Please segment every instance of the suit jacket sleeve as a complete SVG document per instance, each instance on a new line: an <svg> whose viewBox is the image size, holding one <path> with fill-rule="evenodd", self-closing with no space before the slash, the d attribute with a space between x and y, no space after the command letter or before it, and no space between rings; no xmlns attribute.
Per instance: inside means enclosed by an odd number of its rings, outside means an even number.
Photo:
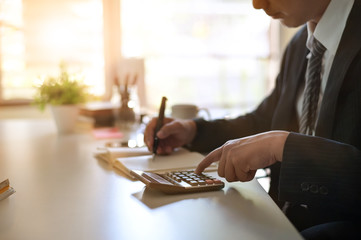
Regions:
<svg viewBox="0 0 361 240"><path fill-rule="evenodd" d="M340 210L346 212L350 209L356 214L360 214L359 205L361 198L361 151L354 146L323 138L291 133L286 141L281 169L279 190L279 196L281 200L309 205L318 206Z"/></svg>
<svg viewBox="0 0 361 240"><path fill-rule="evenodd" d="M196 119L197 129L197 134L191 145L191 150L202 152L208 152L222 145L228 140L247 136L269 130L270 128L273 111L277 102L278 96L278 88L275 88L271 94L261 103L255 111L233 119L219 119L211 121L206 121L203 119Z"/></svg>
<svg viewBox="0 0 361 240"><path fill-rule="evenodd" d="M247 136L271 130L293 130L290 127L290 118L294 117L295 108L293 103L297 89L299 77L304 69L306 52L305 43L307 36L307 32L305 27L296 35L287 48L283 56L280 73L277 78L274 88L270 95L263 100L254 111L233 119L219 119L211 121L206 121L202 119L196 119L197 129L197 134L191 145L191 150L202 152L208 152L222 145L228 140Z"/></svg>

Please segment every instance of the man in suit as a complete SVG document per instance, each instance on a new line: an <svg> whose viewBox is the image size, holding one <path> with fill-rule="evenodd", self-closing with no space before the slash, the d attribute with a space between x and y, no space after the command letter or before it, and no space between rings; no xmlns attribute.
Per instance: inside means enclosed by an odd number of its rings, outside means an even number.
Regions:
<svg viewBox="0 0 361 240"><path fill-rule="evenodd" d="M271 180L270 195L283 210L287 216L306 239L333 238L337 239L347 236L356 236L360 233L361 199L361 43L361 0L253 0L253 4L256 9L262 9L269 15L289 27L303 26L290 42L284 54L280 71L274 89L270 95L264 99L254 111L234 119L221 119L210 121L199 119L181 121L167 118L164 125L157 134L160 144L157 151L161 154L169 154L175 147L185 146L201 152L210 152L196 169L196 173L200 173L213 162L219 161L218 174L230 181L248 181L254 178L257 169L271 167ZM312 43L316 38L324 50L320 58L319 82L314 114L313 127L309 123L310 115L306 115L307 123L306 132L300 133L300 129L303 124L304 114L309 97L308 90L312 61L314 53ZM148 125L145 132L145 143L152 150L155 118Z"/></svg>

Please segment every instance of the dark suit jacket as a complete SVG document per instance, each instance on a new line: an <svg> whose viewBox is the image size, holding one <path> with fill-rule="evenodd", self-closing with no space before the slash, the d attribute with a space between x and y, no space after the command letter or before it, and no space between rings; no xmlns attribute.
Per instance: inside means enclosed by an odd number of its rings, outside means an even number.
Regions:
<svg viewBox="0 0 361 240"><path fill-rule="evenodd" d="M296 34L289 44L284 54L280 72L277 78L275 87L271 94L259 105L255 111L231 120L216 120L209 122L202 120L197 120L197 135L192 145L195 150L207 152L223 144L228 140L271 130L287 130L292 132L286 142L283 158L279 172L272 172L272 177L279 182L278 191L278 199L295 203L306 204L318 214L333 215L328 219L343 219L361 215L361 86L361 2L356 0L350 14L332 66L323 98L315 137L298 134L298 126L295 107L298 89L304 80L308 51L306 47L307 31L305 26Z"/></svg>

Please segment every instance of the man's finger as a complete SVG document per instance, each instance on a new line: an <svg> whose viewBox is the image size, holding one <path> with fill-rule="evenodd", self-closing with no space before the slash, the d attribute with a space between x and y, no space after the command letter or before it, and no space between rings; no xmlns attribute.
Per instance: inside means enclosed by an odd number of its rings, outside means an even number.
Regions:
<svg viewBox="0 0 361 240"><path fill-rule="evenodd" d="M178 123L175 121L168 123L164 125L163 126L159 131L157 135L160 139L163 139L168 137L173 134L177 133L181 128L179 127L179 123Z"/></svg>
<svg viewBox="0 0 361 240"><path fill-rule="evenodd" d="M221 177L224 177L225 175L225 170L226 162L227 160L225 155L224 157L224 152L223 154L224 148L222 147L220 148L219 148L221 152L220 156L219 157L218 171L218 175Z"/></svg>
<svg viewBox="0 0 361 240"><path fill-rule="evenodd" d="M209 166L214 162L219 161L219 159L221 155L221 152L218 148L207 155L198 165L195 171L196 174L201 174L204 170L205 169Z"/></svg>

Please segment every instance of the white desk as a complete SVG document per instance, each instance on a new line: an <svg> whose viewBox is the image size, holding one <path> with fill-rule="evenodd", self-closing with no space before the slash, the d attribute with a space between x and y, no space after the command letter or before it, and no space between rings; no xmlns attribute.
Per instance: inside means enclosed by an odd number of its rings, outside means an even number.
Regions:
<svg viewBox="0 0 361 240"><path fill-rule="evenodd" d="M56 240L75 239L98 240L119 239L124 240L147 239L198 239L228 239L232 238L243 239L301 239L301 237L257 182L227 184L223 191L182 195L166 195L145 189L141 182L128 180L119 172L111 168L105 163L94 159L92 155L93 150L102 143L86 133L58 136L53 122L49 120L0 120L0 181L9 178L11 186L16 190L15 194L0 202L0 239L9 240Z"/></svg>

